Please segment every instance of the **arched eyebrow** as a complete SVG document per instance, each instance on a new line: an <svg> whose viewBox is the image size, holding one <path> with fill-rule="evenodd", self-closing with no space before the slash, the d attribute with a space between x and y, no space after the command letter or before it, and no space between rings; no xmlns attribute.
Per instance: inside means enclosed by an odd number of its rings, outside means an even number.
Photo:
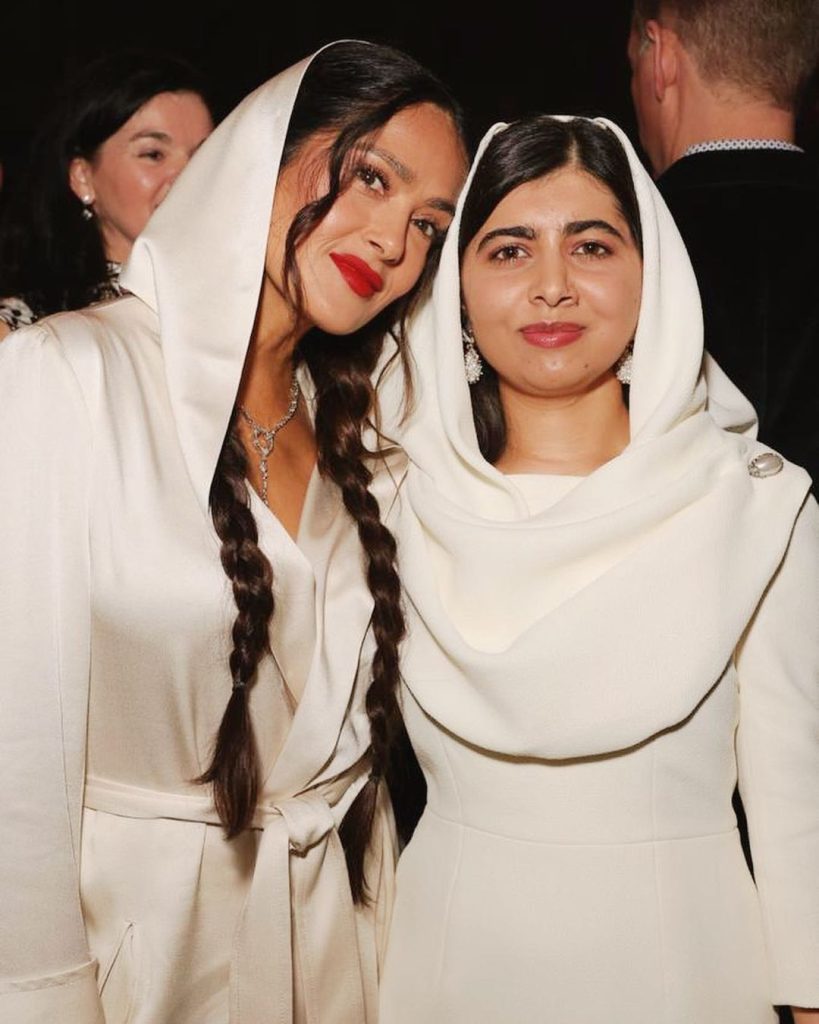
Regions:
<svg viewBox="0 0 819 1024"><path fill-rule="evenodd" d="M143 139L153 139L160 142L167 143L171 143L172 139L170 135L164 132L157 130L144 130L137 132L131 136L129 141L137 141Z"/></svg>
<svg viewBox="0 0 819 1024"><path fill-rule="evenodd" d="M371 147L368 151L384 160L404 183L411 184L416 181L417 176L413 170L388 151L377 147ZM455 205L449 200L437 196L426 201L428 206L454 216L455 212Z"/></svg>
<svg viewBox="0 0 819 1024"><path fill-rule="evenodd" d="M531 240L536 239L537 233L532 227L528 226L519 225L517 226L502 227L491 230L482 238L476 250L478 252L493 239L501 236Z"/></svg>
<svg viewBox="0 0 819 1024"><path fill-rule="evenodd" d="M623 234L607 221L600 219L589 219L569 222L562 229L563 237L569 237L590 230L602 231L624 241ZM476 250L477 253L489 242L493 239L500 236L530 240L536 240L539 233L532 227L523 225L496 228L487 233L481 240Z"/></svg>
<svg viewBox="0 0 819 1024"><path fill-rule="evenodd" d="M410 184L416 180L416 176L414 172L390 152L386 150L376 147L371 147L368 151L378 156L386 162L403 182Z"/></svg>
<svg viewBox="0 0 819 1024"><path fill-rule="evenodd" d="M583 220L571 222L565 225L563 232L564 236L569 236L582 233L588 230L599 230L625 241L621 232L608 222L600 219Z"/></svg>

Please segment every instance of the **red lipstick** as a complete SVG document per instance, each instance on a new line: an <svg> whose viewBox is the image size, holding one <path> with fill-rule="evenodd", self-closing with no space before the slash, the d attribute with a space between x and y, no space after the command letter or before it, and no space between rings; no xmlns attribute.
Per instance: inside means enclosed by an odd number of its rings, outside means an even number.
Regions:
<svg viewBox="0 0 819 1024"><path fill-rule="evenodd" d="M563 347L579 339L586 328L582 325L570 322L540 322L527 325L520 330L526 342L534 346L549 349Z"/></svg>
<svg viewBox="0 0 819 1024"><path fill-rule="evenodd" d="M330 257L353 292L363 298L369 298L375 293L381 290L384 285L381 276L375 271L363 260L353 254L330 252Z"/></svg>

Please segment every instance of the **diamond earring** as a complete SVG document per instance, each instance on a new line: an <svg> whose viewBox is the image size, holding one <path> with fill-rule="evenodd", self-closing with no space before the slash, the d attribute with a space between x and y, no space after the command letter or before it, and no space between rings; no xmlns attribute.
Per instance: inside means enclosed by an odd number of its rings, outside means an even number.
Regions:
<svg viewBox="0 0 819 1024"><path fill-rule="evenodd" d="M615 364L614 366L616 378L624 385L630 385L632 377L633 351L633 340L626 348Z"/></svg>
<svg viewBox="0 0 819 1024"><path fill-rule="evenodd" d="M462 336L464 347L464 360L466 380L471 385L475 384L481 377L483 370L482 360L475 344L474 338L467 326L462 326Z"/></svg>

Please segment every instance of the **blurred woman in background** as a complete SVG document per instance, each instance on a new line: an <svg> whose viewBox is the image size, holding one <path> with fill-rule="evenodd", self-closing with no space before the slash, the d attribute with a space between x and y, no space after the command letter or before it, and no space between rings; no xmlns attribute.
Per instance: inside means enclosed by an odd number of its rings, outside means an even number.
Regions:
<svg viewBox="0 0 819 1024"><path fill-rule="evenodd" d="M175 57L134 52L105 56L88 65L73 81L36 136L25 180L17 182L0 226L0 337L51 313L78 308L120 294L119 271L139 233L213 125L201 77L189 64Z"/></svg>

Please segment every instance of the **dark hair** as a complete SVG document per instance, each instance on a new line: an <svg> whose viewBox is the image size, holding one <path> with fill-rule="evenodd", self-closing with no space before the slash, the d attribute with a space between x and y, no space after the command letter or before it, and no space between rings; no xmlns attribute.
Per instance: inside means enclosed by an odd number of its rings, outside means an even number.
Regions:
<svg viewBox="0 0 819 1024"><path fill-rule="evenodd" d="M206 101L203 83L199 73L186 62L173 56L130 51L105 56L89 64L68 84L58 104L51 110L32 144L27 170L15 187L0 229L0 296L19 296L25 300L38 318L61 310L82 308L99 298L99 287L107 281L106 257L97 221L82 218L83 207L69 186L69 168L74 157L93 159L100 146L153 97L163 92L194 92Z"/></svg>
<svg viewBox="0 0 819 1024"><path fill-rule="evenodd" d="M372 739L371 776L347 813L340 829L354 898L359 902L367 898L364 861L375 812L379 782L386 774L400 782L410 778L414 796L423 782L403 726L398 703L398 649L405 630L395 558L396 542L381 521L378 504L369 489L373 473L371 454L364 446L362 429L377 420L374 387L370 381L388 331L403 351L404 322L433 273L441 246L436 242L416 288L348 338L329 338L314 330L301 341L300 352L315 382L317 397L315 424L319 469L339 487L346 510L355 522L367 562L367 582L374 601L372 625L376 646L366 704ZM285 276L295 309L300 308L301 294L296 255L299 244L321 222L347 184L350 160L358 148L400 110L422 103L432 103L447 113L463 138L460 110L444 86L412 58L391 48L347 41L322 50L307 69L292 113L283 158L291 161L305 141L322 129L337 133L328 156L329 184L326 194L305 206L295 217L285 241ZM258 795L259 771L247 697L260 660L268 648L268 626L274 607L271 589L272 568L257 544L256 525L248 507L248 486L245 479L246 457L237 435L235 412L217 465L210 494L212 518L222 544L222 563L232 582L238 613L233 629L234 648L229 660L234 688L218 733L212 762L200 781L213 783L215 804L229 838L249 826ZM405 836L414 823L412 806L407 821L402 816L403 802L395 808Z"/></svg>
<svg viewBox="0 0 819 1024"><path fill-rule="evenodd" d="M605 126L580 118L566 121L543 115L522 119L495 135L489 143L476 170L463 206L459 235L459 257L500 202L518 186L544 177L567 166L577 166L609 188L638 248L643 249L639 208L627 156L616 136ZM485 361L482 376L470 389L473 413L480 450L486 460L494 464L502 455L506 445L506 424L499 395L497 374Z"/></svg>
<svg viewBox="0 0 819 1024"><path fill-rule="evenodd" d="M669 0L634 0L634 26L641 34L647 20L666 20L695 59L700 72L706 80L731 82L752 94L768 97L784 110L795 107L805 85L816 67L819 50L819 6L814 0Z"/></svg>

